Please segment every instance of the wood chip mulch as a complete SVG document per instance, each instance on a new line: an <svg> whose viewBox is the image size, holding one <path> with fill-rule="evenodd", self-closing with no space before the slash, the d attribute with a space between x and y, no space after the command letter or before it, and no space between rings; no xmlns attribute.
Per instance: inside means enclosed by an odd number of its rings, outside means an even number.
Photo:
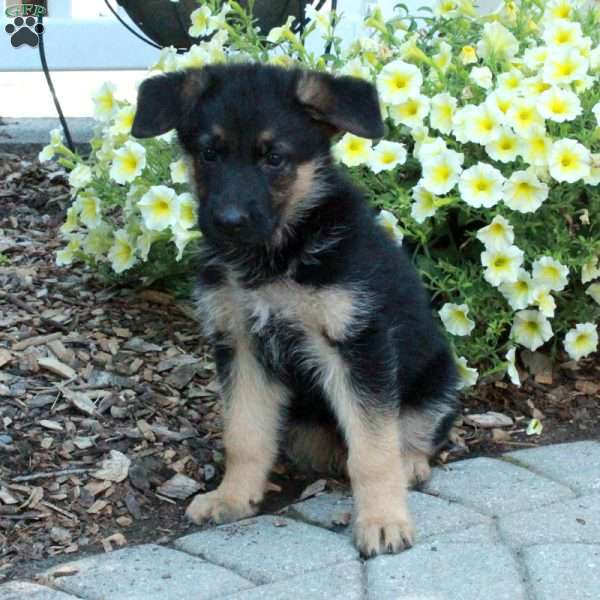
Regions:
<svg viewBox="0 0 600 600"><path fill-rule="evenodd" d="M190 495L215 488L223 472L223 452L214 365L200 332L191 304L159 291L106 287L82 267L58 268L53 253L62 245L57 234L70 198L63 170L18 156L0 153L0 581L28 574L31 561L51 562L76 553L113 549L135 542L168 542L188 527L182 516ZM468 398L465 414L453 432L452 446L441 455L445 462L471 454L491 454L542 443L600 436L600 363L597 356L576 366L570 362L553 368L537 353L522 374L526 382L520 390L499 381L480 386ZM286 465L277 467L278 483L271 483L270 510L279 509L295 499L310 481L293 474ZM531 418L539 418L544 427L541 435L527 436L524 429Z"/></svg>

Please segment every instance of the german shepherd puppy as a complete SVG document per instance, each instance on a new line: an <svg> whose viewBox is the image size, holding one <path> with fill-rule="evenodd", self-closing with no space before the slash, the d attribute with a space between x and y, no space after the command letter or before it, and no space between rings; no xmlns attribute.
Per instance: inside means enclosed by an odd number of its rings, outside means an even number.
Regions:
<svg viewBox="0 0 600 600"><path fill-rule="evenodd" d="M250 64L214 66L154 77L141 83L132 134L142 139L175 129L192 166L204 250L198 273L198 300L206 332L213 345L224 404L224 438L227 470L218 489L195 497L185 514L196 523L211 519L218 523L254 516L260 505L283 431L288 430L287 450L315 468L343 467L350 477L355 501L354 535L359 550L367 556L411 546L415 534L407 508L407 485L428 479L429 460L446 438L457 411L455 367L447 344L436 326L425 291L405 253L379 227L360 193L334 166L329 145L334 134L345 131L367 138L380 138L385 133L375 87L360 79Z"/></svg>

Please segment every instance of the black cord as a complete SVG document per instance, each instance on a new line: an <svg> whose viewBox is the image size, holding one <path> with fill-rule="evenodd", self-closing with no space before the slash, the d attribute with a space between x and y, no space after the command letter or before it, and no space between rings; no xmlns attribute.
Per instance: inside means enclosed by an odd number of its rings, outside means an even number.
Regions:
<svg viewBox="0 0 600 600"><path fill-rule="evenodd" d="M67 147L74 153L75 149L70 131L58 100L48 67L45 53L44 40L44 34L42 29L42 32L38 34L39 41L38 48L43 71L56 108L61 125L65 136ZM43 17L41 14L38 18L38 22L43 28Z"/></svg>
<svg viewBox="0 0 600 600"><path fill-rule="evenodd" d="M108 8L121 24L136 37L147 44L157 49L161 50L164 48L158 44L157 44L141 35L128 25L120 16L114 9L108 0L103 0Z"/></svg>

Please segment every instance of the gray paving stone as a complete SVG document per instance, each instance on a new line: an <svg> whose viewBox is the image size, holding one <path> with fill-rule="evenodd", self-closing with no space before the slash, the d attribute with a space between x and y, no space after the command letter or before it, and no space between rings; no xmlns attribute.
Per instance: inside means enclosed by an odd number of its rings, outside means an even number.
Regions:
<svg viewBox="0 0 600 600"><path fill-rule="evenodd" d="M359 555L348 538L315 526L289 519L265 515L210 529L183 537L175 542L175 547L231 569L258 583L270 583L339 563L356 559Z"/></svg>
<svg viewBox="0 0 600 600"><path fill-rule="evenodd" d="M75 596L69 595L62 592L53 590L33 583L25 582L11 582L4 585L0 586L0 600L77 600Z"/></svg>
<svg viewBox="0 0 600 600"><path fill-rule="evenodd" d="M445 542L466 543L493 543L499 540L495 526L491 523L472 526L467 528L440 534L436 534L424 539L418 539L417 543Z"/></svg>
<svg viewBox="0 0 600 600"><path fill-rule="evenodd" d="M324 493L294 504L290 507L303 519L311 523L327 528L335 527L331 520L343 513L352 511L353 504L351 495L340 493ZM351 526L345 529L350 530Z"/></svg>
<svg viewBox="0 0 600 600"><path fill-rule="evenodd" d="M225 569L178 551L154 545L138 546L80 560L68 565L79 570L76 575L54 579L56 587L87 600L179 600L183 598L210 599L254 586L251 582ZM46 573L52 575L52 569Z"/></svg>
<svg viewBox="0 0 600 600"><path fill-rule="evenodd" d="M512 514L500 518L498 524L503 537L512 545L519 546L564 542L575 543L595 543L600 544L600 496L587 496L530 511Z"/></svg>
<svg viewBox="0 0 600 600"><path fill-rule="evenodd" d="M522 582L514 560L508 549L490 544L423 544L395 556L383 555L367 562L368 600L480 600L484 598L492 598L496 600L525 600L526 596Z"/></svg>
<svg viewBox="0 0 600 600"><path fill-rule="evenodd" d="M500 515L550 504L558 500L571 498L575 495L569 488L532 473L528 470L500 460L485 458L476 458L450 464L446 469L435 469L431 480L427 487L427 491L475 508L489 515Z"/></svg>
<svg viewBox="0 0 600 600"><path fill-rule="evenodd" d="M361 565L357 560L347 563L297 576L281 582L263 585L250 590L244 591L228 596L223 600L295 600L302 598L313 600L363 600L363 580Z"/></svg>
<svg viewBox="0 0 600 600"><path fill-rule="evenodd" d="M581 493L592 492L600 493L600 443L592 441L580 441L571 443L552 445L512 452L505 456L531 468L554 480L570 486Z"/></svg>
<svg viewBox="0 0 600 600"><path fill-rule="evenodd" d="M409 506L416 528L418 541L455 530L465 533L468 541L489 541L489 535L482 536L482 530L475 530L474 525L491 523L490 518L457 503L412 490L409 494ZM352 498L345 494L323 494L293 505L294 510L305 520L327 528L335 527L332 520L335 516L345 512L352 511ZM349 536L352 530L351 525L341 531ZM472 533L473 537L468 536Z"/></svg>
<svg viewBox="0 0 600 600"><path fill-rule="evenodd" d="M535 600L598 600L600 596L600 545L572 544L554 544L548 545L534 546L523 550L524 560L529 572L530 580L535 592Z"/></svg>

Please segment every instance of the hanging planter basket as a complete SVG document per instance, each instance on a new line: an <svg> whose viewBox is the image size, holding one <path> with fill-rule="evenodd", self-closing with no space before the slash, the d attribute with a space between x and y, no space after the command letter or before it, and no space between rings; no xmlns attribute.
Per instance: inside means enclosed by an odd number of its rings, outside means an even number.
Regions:
<svg viewBox="0 0 600 600"><path fill-rule="evenodd" d="M134 23L153 41L162 47L171 46L182 49L188 48L199 40L188 35L191 13L201 5L197 0L181 0L174 2L167 0L118 0L119 5L122 6ZM299 20L303 19L305 0L255 0L253 13L262 31L267 32L274 27L282 25L291 14ZM239 0L240 4L247 8L248 0Z"/></svg>

